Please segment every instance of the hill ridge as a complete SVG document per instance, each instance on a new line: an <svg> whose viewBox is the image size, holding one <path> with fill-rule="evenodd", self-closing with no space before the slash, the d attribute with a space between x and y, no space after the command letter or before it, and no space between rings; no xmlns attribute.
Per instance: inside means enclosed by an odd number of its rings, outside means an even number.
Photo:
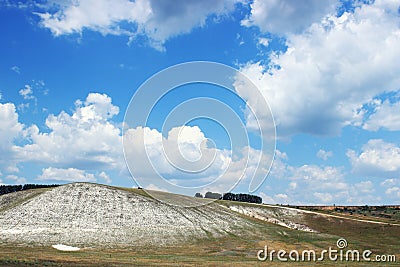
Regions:
<svg viewBox="0 0 400 267"><path fill-rule="evenodd" d="M67 243L71 245L94 245L98 246L131 245L164 245L190 241L196 239L209 237L210 233L214 237L222 236L228 233L239 233L251 228L252 222L214 204L193 208L174 207L136 193L105 185L86 183L72 183L44 191L12 208L0 212L0 234L3 241L15 243L35 243L47 245L59 243Z"/></svg>

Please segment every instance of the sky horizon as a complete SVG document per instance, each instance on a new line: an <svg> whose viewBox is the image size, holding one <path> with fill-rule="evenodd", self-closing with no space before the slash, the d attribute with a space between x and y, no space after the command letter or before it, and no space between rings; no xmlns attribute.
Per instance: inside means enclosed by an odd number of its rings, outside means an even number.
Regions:
<svg viewBox="0 0 400 267"><path fill-rule="evenodd" d="M264 203L320 205L371 205L400 204L400 9L400 2L393 0L357 1L313 0L289 1L260 0L174 1L173 6L166 1L146 0L61 0L28 0L19 2L0 0L0 56L0 184L93 182L130 187L138 187L126 166L123 141L129 140L134 152L131 159L137 176L145 188L164 190L142 157L145 153L137 140L143 139L150 150L148 156L160 175L182 186L193 186L225 175L219 185L201 188L201 194L208 190L222 193L246 170L245 178L231 192L247 193L251 172L256 176L269 172L268 176L254 193L262 197ZM152 76L172 66L196 61L215 62L236 70L252 81L259 91L241 87L237 79L231 84L233 91L214 84L196 83L177 86L155 104L147 125L134 125L123 119L127 110L134 116L145 112L138 104L130 105L131 99ZM163 147L179 147L171 157L178 162L178 149L189 162L209 153L215 161L202 173L181 172L163 156ZM269 105L276 126L276 151L265 153L259 146L263 139L258 132L271 132L271 121L260 93ZM180 118L186 123L172 123L164 129L164 121L185 102L186 109ZM215 112L218 120L199 118L187 120L186 116L210 112ZM248 145L238 139L240 127L249 135ZM241 126L229 132L230 123L236 119ZM214 108L211 100L224 105L221 109ZM259 115L255 121L251 114L251 110ZM228 110L234 112L236 117L228 117ZM261 165L255 160L260 154ZM153 92L148 88L149 98Z"/></svg>

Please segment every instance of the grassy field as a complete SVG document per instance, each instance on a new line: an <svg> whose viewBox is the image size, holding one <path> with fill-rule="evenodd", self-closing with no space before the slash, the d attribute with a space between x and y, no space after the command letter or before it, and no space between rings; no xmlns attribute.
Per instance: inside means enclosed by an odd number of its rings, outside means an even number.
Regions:
<svg viewBox="0 0 400 267"><path fill-rule="evenodd" d="M210 234L208 238L193 240L185 244L170 246L157 246L147 247L140 244L136 246L112 248L102 247L84 247L78 252L64 252L56 250L50 246L27 245L0 243L0 266L272 266L312 266L317 264L324 266L400 266L400 225L372 223L357 221L358 217L344 213L340 214L341 218L326 215L326 211L320 211L324 213L306 213L296 218L297 222L307 225L317 232L309 232L294 230L237 213L238 217L246 218L252 222L253 227L236 234L230 233L224 237L215 238ZM342 249L345 254L347 250L372 251L371 260L377 255L392 255L396 256L396 262L374 262L330 261L327 254L323 262L306 261L302 262L283 262L278 260L275 252L273 263L269 259L262 261L257 260L257 252L267 246L269 250L284 250L288 253L292 250L296 250L300 253L305 250L315 250L318 258L322 250L338 249L336 243L339 238L346 239L348 246ZM19 194L12 200L6 199L3 204L3 208L9 209L43 191L35 191L35 193ZM254 207L279 213L279 207L224 201L216 201L222 206L237 205L247 207ZM145 191L138 189L121 189L149 197ZM377 217L362 214L362 219L371 220ZM391 218L389 222L399 222ZM282 219L288 220L288 216Z"/></svg>
<svg viewBox="0 0 400 267"><path fill-rule="evenodd" d="M336 242L338 238L345 238L349 244L346 249L371 250L374 254L396 255L397 263L345 262L336 261L334 265L345 266L399 266L400 226L379 225L335 218L331 218L309 214L306 219L310 226L320 233L309 233L285 228L253 219L256 223L255 231L236 236L232 235L222 238L214 238L203 240L195 240L191 243L180 246L162 247L133 247L114 249L100 248L86 248L77 252L61 252L50 247L24 246L5 244L0 244L0 266L7 266L266 266L270 264L269 259L265 262L258 261L256 255L258 250L262 249L266 245L271 249L283 249L288 252L293 249L300 251L313 249L319 252L330 247L337 249ZM308 266L318 263L314 262L281 262L275 259L272 264L282 266L288 266L292 264L296 266ZM326 258L324 262L318 262L319 265L332 266L333 262Z"/></svg>
<svg viewBox="0 0 400 267"><path fill-rule="evenodd" d="M329 208L314 206L290 206L305 210L322 212L322 213L340 216L346 215L346 217L364 220L366 219L381 222L397 224L400 224L400 206L365 206L341 207L330 206Z"/></svg>

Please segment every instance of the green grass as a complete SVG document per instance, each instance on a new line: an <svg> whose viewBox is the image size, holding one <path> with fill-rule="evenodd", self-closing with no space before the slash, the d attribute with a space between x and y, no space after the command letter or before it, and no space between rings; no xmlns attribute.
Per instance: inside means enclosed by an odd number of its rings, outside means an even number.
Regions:
<svg viewBox="0 0 400 267"><path fill-rule="evenodd" d="M400 210L398 210L388 209L382 212L360 210L354 211L349 211L345 212L341 211L329 210L318 209L317 207L312 207L314 208L301 208L301 209L313 211L321 213L333 215L342 217L362 220L366 220L395 224L400 224ZM389 212L390 216L390 218L388 215L388 218L382 217L383 214L387 215Z"/></svg>
<svg viewBox="0 0 400 267"><path fill-rule="evenodd" d="M125 191L133 193L149 198L153 198L152 196L148 194L145 190L136 188L117 187L110 187L114 189L119 189Z"/></svg>
<svg viewBox="0 0 400 267"><path fill-rule="evenodd" d="M400 226L375 224L337 218L333 218L307 214L306 218L308 226L320 232L344 238L348 241L349 244L353 244L359 248L368 249L381 253L399 253L400 243Z"/></svg>
<svg viewBox="0 0 400 267"><path fill-rule="evenodd" d="M24 247L0 244L0 266L267 266L271 262L259 262L256 258L257 251L267 245L272 249L298 250L313 249L320 251L330 246L335 247L338 235L347 238L351 249L372 248L368 245L364 244L365 240L372 238L374 233L377 229L370 225L365 225L363 230L366 235L361 237L353 232L355 226L349 225L343 225L334 226L325 221L313 218L322 231L324 229L335 234L323 233L309 233L288 229L275 225L255 221L253 232L243 233L239 235L229 235L223 238L215 238L211 237L179 246L163 247L131 247L115 249L93 248L87 248L77 252L61 252L49 247ZM388 243L382 246L382 253L388 253L394 248L399 239L389 238L392 234L397 235L396 229L380 229L379 236L374 237L372 241L381 240ZM399 266L395 264L377 264L353 262L338 262L334 265L345 266ZM312 266L315 262L296 262L294 266ZM272 262L276 266L288 266L292 264L276 261ZM332 266L332 261L318 262L318 265ZM335 232L340 229L341 235ZM397 257L399 260L398 249L397 245Z"/></svg>
<svg viewBox="0 0 400 267"><path fill-rule="evenodd" d="M313 218L315 225L319 224L319 229L333 233L309 233L288 229L275 225L260 222L256 222L252 233L244 233L240 235L229 235L223 238L210 238L199 240L195 240L191 243L180 246L162 247L132 247L115 249L93 248L87 248L77 252L61 252L49 247L22 247L15 245L0 244L0 266L266 266L270 262L259 262L256 258L257 251L266 245L273 249L283 249L287 251L294 249L301 251L307 249L313 249L320 251L330 246L335 247L336 241L339 236L347 238L350 249L371 249L375 252L389 253L397 250L397 258L400 258L398 251L398 229L391 229L387 228L377 229L370 225L365 225L362 229L364 235L359 235L353 232L354 228L360 225L339 224L335 226L325 221ZM371 266L371 263L339 262L334 265L345 266ZM315 264L312 262L296 262L295 266L309 266ZM273 265L289 267L290 263L285 263L275 260ZM326 266L333 266L331 261L317 263ZM399 266L395 264L375 264L372 266ZM380 241L381 246L370 246L371 242ZM393 235L397 235L397 239L389 237ZM374 238L374 232L379 231ZM365 244L366 239L369 243Z"/></svg>

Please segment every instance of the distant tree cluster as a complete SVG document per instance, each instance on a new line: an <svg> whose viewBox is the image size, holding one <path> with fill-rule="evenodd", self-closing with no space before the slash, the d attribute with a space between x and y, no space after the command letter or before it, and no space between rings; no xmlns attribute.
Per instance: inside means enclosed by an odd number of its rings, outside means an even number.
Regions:
<svg viewBox="0 0 400 267"><path fill-rule="evenodd" d="M258 204L262 203L262 198L258 196L254 195L246 194L239 193L241 194L227 193L226 193L222 195L219 193L207 192L204 197L206 198L215 199L219 199L226 200L243 202L254 203L258 203ZM201 193L197 193L196 192L195 197L199 198L203 198L203 196Z"/></svg>
<svg viewBox="0 0 400 267"><path fill-rule="evenodd" d="M258 204L262 203L262 198L258 196L254 195L246 194L239 194L229 193L225 193L222 198L224 200L237 201L241 202L258 203Z"/></svg>
<svg viewBox="0 0 400 267"><path fill-rule="evenodd" d="M0 195L11 193L23 190L23 186L21 185L0 185Z"/></svg>
<svg viewBox="0 0 400 267"><path fill-rule="evenodd" d="M37 184L26 184L24 185L0 185L0 195L2 195L15 192L32 189L41 188L45 188L56 187L60 185L54 184L49 185Z"/></svg>
<svg viewBox="0 0 400 267"><path fill-rule="evenodd" d="M204 196L205 198L216 199L221 199L222 197L222 195L220 193L206 192L205 196Z"/></svg>
<svg viewBox="0 0 400 267"><path fill-rule="evenodd" d="M220 193L206 192L205 196L204 197L204 198L217 199L222 199L222 195ZM196 193L195 196L197 198L203 198L203 195L200 193Z"/></svg>

